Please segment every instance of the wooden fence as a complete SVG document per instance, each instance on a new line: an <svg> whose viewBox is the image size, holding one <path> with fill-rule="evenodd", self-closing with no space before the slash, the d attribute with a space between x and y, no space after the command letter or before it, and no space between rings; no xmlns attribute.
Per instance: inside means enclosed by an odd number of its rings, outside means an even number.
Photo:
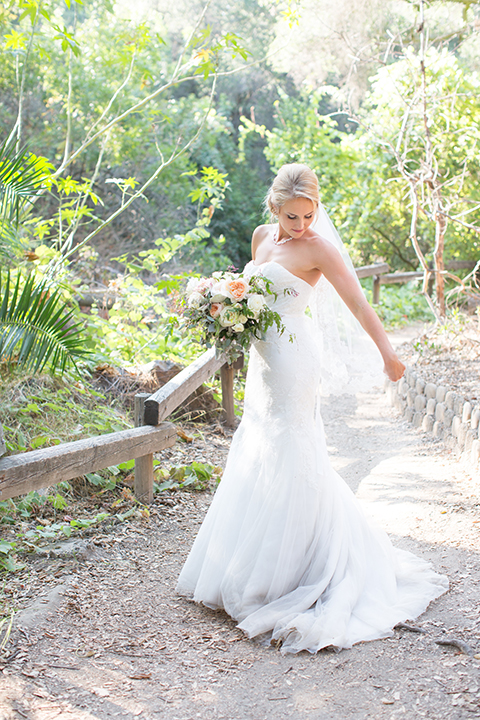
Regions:
<svg viewBox="0 0 480 720"><path fill-rule="evenodd" d="M11 498L95 471L130 460L135 458L135 474L134 489L136 497L143 502L151 502L153 495L153 454L173 445L176 440L177 431L173 424L161 420L173 412L196 389L219 369L222 376L222 403L226 422L232 425L234 420L233 383L234 367L226 366L223 358L216 359L214 348L206 352L153 395L138 394L135 399L135 428L58 445L11 456L0 459L0 500ZM144 408L151 416L144 418Z"/></svg>
<svg viewBox="0 0 480 720"><path fill-rule="evenodd" d="M235 422L233 388L234 372L237 366L227 366L223 358L216 359L214 349L210 349L153 394L138 394L135 399L135 428L41 449L0 459L0 501L94 472L135 458L135 474L134 489L136 497L143 502L151 502L153 495L153 454L173 445L176 439L176 427L164 420L210 377L220 369L222 389L222 403L225 422L230 426ZM357 268L356 272L359 278L373 277L374 287L374 302L378 302L380 283L405 282L417 273L388 274L388 265L384 263ZM379 287L375 301L375 286Z"/></svg>
<svg viewBox="0 0 480 720"><path fill-rule="evenodd" d="M409 282L412 280L422 278L424 274L423 271L412 271L406 272L388 273L388 265L369 266L364 266L368 268L378 268L375 273L372 273L373 277L373 283L372 304L378 304L380 300L380 291L381 285L392 284L401 284ZM447 264L447 270L454 272L461 270L473 270L477 263L473 261L452 261ZM360 275L359 272L364 269L360 267L356 274L360 277L367 277L367 275ZM381 269L386 266L386 270Z"/></svg>

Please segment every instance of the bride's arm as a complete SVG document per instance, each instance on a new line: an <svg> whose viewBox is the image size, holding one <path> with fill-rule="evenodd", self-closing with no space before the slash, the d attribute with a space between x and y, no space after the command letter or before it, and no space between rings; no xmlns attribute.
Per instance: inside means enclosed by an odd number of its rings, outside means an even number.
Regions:
<svg viewBox="0 0 480 720"><path fill-rule="evenodd" d="M400 379L405 371L405 367L396 354L392 347L379 318L364 296L363 292L357 281L345 264L339 252L327 241L322 241L326 244L320 249L318 257L319 261L318 266L326 278L334 287L342 299L378 347L384 362L384 370L388 377L393 381Z"/></svg>

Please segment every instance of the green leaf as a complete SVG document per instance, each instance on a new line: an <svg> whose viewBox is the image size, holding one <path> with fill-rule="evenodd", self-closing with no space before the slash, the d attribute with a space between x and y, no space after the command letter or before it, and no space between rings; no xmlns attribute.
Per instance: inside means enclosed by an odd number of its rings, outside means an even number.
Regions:
<svg viewBox="0 0 480 720"><path fill-rule="evenodd" d="M26 43L27 39L24 33L12 29L11 33L7 34L3 36L6 41L4 47L5 50L11 49L12 50L24 50L26 47Z"/></svg>
<svg viewBox="0 0 480 720"><path fill-rule="evenodd" d="M91 484L95 485L96 486L103 486L105 482L105 478L95 473L87 473L85 476Z"/></svg>
<svg viewBox="0 0 480 720"><path fill-rule="evenodd" d="M32 449L36 449L44 445L48 442L49 438L47 436L41 435L34 438L30 441L30 445Z"/></svg>
<svg viewBox="0 0 480 720"><path fill-rule="evenodd" d="M14 550L15 548L15 543L10 542L3 540L4 539L0 540L0 553L4 554L4 555L8 554Z"/></svg>
<svg viewBox="0 0 480 720"><path fill-rule="evenodd" d="M38 414L40 414L40 409L37 403L28 403L26 407L26 411L31 412Z"/></svg>
<svg viewBox="0 0 480 720"><path fill-rule="evenodd" d="M121 463L117 466L119 470L128 471L134 468L135 462L134 458L133 460L126 461L128 462Z"/></svg>
<svg viewBox="0 0 480 720"><path fill-rule="evenodd" d="M52 503L53 507L57 510L63 510L68 504L68 503L63 496L58 493L55 496L51 495L47 496L47 499Z"/></svg>

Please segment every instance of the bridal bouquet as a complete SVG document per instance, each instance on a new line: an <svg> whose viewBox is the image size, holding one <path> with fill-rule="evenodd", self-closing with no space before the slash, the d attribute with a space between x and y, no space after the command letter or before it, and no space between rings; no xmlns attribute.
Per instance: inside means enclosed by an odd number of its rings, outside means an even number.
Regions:
<svg viewBox="0 0 480 720"><path fill-rule="evenodd" d="M259 274L248 277L232 272L216 272L209 278L190 278L186 290L186 314L189 327L200 326L204 343L209 347L215 344L217 356L224 354L230 364L249 348L254 338L260 339L269 327L275 324L280 335L285 329L278 313L270 309L266 303L266 295L276 295L270 289L271 281Z"/></svg>

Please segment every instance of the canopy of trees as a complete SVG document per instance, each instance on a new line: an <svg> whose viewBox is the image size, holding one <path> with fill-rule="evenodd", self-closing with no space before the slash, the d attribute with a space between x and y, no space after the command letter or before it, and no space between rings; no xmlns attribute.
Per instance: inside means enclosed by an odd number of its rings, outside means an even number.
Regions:
<svg viewBox="0 0 480 720"><path fill-rule="evenodd" d="M386 260L393 269L425 269L427 283L432 272L438 289L431 308L438 316L445 314L445 268L451 260L478 260L480 215L479 162L480 6L476 2L380 0L239 0L230 4L215 0L141 0L11 0L0 7L0 120L2 131L0 154L0 354L9 361L19 359L33 367L51 364L63 368L95 347L95 361L113 345L117 361L133 361L164 350L175 329L164 332L170 311L162 292L175 289L172 274L181 270L209 271L232 264L240 266L248 259L251 232L262 218L262 200L274 172L283 162L306 162L318 172L323 200L358 263ZM111 290L116 300L107 325L97 312L90 316L84 344L71 341L82 332L75 316L65 325L59 302L76 314L75 296L96 283ZM31 321L24 288L36 298L36 312L44 314L44 326L26 339L21 324Z"/></svg>

